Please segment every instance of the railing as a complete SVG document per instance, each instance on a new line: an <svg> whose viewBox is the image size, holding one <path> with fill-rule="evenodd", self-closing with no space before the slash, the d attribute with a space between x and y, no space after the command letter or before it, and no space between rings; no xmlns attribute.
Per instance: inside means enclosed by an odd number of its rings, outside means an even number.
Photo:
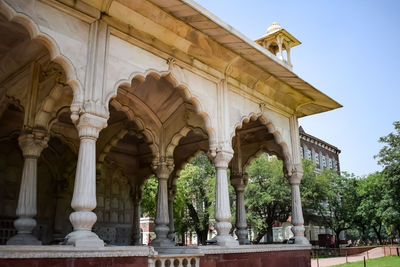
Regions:
<svg viewBox="0 0 400 267"><path fill-rule="evenodd" d="M157 255L149 256L148 265L150 267L199 267L200 265L200 259L199 255L192 255L188 254L178 255L165 254L167 255L160 254L162 255Z"/></svg>
<svg viewBox="0 0 400 267"><path fill-rule="evenodd" d="M9 239L17 233L17 232L13 225L14 218L0 218L0 245L5 245L8 239Z"/></svg>

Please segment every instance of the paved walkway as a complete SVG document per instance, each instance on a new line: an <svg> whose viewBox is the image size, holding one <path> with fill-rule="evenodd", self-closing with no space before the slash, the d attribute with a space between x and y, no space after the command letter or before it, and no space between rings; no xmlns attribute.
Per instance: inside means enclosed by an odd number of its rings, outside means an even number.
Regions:
<svg viewBox="0 0 400 267"><path fill-rule="evenodd" d="M382 257L384 256L383 249L380 247L377 248L375 248L368 251L368 255L367 256L367 252L365 252L358 254L352 255L347 257L348 261L349 262L360 261L364 259L364 255L366 259L371 258L377 258ZM344 256L345 257L341 257L325 258L319 259L319 266L316 259L311 261L311 266L314 267L321 267L332 266L340 264L346 263L346 257Z"/></svg>

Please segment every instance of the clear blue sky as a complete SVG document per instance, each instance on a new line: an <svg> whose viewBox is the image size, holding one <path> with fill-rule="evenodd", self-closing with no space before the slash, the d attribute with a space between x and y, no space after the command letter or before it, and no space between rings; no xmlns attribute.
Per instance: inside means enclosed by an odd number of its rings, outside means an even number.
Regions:
<svg viewBox="0 0 400 267"><path fill-rule="evenodd" d="M300 46L293 48L291 52L294 72L311 84L343 105L340 109L304 118L299 121L306 132L339 147L343 151L340 155L341 169L359 175L364 175L381 169L374 158L382 146L378 141L379 137L393 131L393 121L400 120L400 87L398 79L400 78L400 1L392 0L362 0L298 1L294 0L282 1L256 0L252 1L226 0L195 0L201 5L250 38L254 40L264 35L269 25L275 21L279 23L289 32L302 42Z"/></svg>

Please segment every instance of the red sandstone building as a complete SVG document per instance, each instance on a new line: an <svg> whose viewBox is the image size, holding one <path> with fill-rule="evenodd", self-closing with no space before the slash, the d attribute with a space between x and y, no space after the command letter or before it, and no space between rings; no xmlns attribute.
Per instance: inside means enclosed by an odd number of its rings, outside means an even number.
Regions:
<svg viewBox="0 0 400 267"><path fill-rule="evenodd" d="M301 126L299 129L300 141L301 148L300 149L302 158L311 159L316 165L317 169L321 170L324 168L332 169L340 173L339 155L341 151L336 147L324 141L305 132Z"/></svg>

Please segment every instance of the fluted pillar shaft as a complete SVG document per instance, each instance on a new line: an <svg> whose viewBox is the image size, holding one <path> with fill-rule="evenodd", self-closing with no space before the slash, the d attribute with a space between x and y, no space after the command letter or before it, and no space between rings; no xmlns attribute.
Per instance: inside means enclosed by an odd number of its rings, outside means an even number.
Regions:
<svg viewBox="0 0 400 267"><path fill-rule="evenodd" d="M169 221L169 227L168 238L173 242L175 242L175 236L174 217L174 207L173 209L174 200L176 193L176 185L172 185L172 186L169 191L168 198L168 203Z"/></svg>
<svg viewBox="0 0 400 267"><path fill-rule="evenodd" d="M230 180L235 189L236 195L236 234L238 238L239 244L243 245L246 244L250 244L249 240L248 239L248 234L246 216L245 204L244 199L244 193L245 187L247 183L247 179L246 175L241 175L238 177Z"/></svg>
<svg viewBox="0 0 400 267"><path fill-rule="evenodd" d="M140 222L140 205L142 197L142 192L140 187L136 185L135 191L135 195L133 201L133 215L132 234L132 243L137 246L142 245L141 241Z"/></svg>
<svg viewBox="0 0 400 267"><path fill-rule="evenodd" d="M79 152L75 179L73 196L71 206L75 210L70 215L70 220L73 226L73 232L67 235L67 244L71 244L80 247L99 247L104 246L104 242L94 233L91 231L93 226L97 219L96 214L92 211L96 206L96 141L100 132L107 124L105 118L93 115L85 112L79 119L77 126L79 132L80 142Z"/></svg>
<svg viewBox="0 0 400 267"><path fill-rule="evenodd" d="M43 131L34 131L33 133L23 134L19 137L18 141L24 157L24 162L21 182L18 203L16 213L18 217L14 222L14 225L17 230L17 234L7 241L7 245L39 245L42 243L38 239L31 234L36 225L36 221L33 217L37 214L37 160L44 148L47 147L48 138Z"/></svg>
<svg viewBox="0 0 400 267"><path fill-rule="evenodd" d="M174 246L174 244L167 236L169 229L169 223L168 200L168 179L173 169L173 164L169 164L165 162L161 162L154 166L156 175L158 179L157 203L156 209L155 228L156 238L151 241L150 245L156 247L167 247Z"/></svg>
<svg viewBox="0 0 400 267"><path fill-rule="evenodd" d="M300 188L299 187L303 174L302 167L293 170L292 174L289 179L291 187L291 192L292 214L291 218L292 228L292 232L294 233L295 243L300 244L308 245L310 244L305 235L304 221L301 202Z"/></svg>
<svg viewBox="0 0 400 267"><path fill-rule="evenodd" d="M231 215L229 197L229 193L227 172L228 164L234 154L230 151L221 150L217 152L213 162L216 169L216 195L215 218L216 222L215 227L217 231L217 235L214 239L217 241L217 245L229 247L233 247L239 245L238 241L233 238L229 233L232 226L231 221Z"/></svg>
<svg viewBox="0 0 400 267"><path fill-rule="evenodd" d="M133 216L132 233L133 231L132 237L133 245L139 246L142 245L141 242L140 223L140 202L135 200L133 203Z"/></svg>

